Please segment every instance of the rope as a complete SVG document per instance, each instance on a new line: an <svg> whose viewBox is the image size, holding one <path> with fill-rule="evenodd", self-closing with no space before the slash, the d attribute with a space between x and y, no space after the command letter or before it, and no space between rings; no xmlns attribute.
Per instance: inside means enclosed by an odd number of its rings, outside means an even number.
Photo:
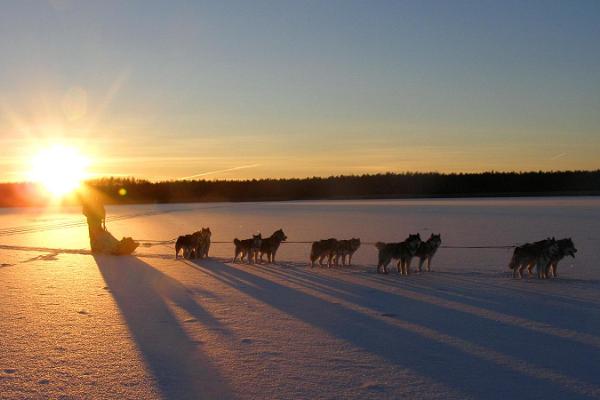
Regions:
<svg viewBox="0 0 600 400"><path fill-rule="evenodd" d="M485 246L453 246L443 245L439 248L456 249L511 249L519 246L515 245ZM176 242L177 237L169 240L162 240L140 239L134 239L135 241L140 242L142 246L146 247L150 247L158 245L164 245ZM284 241L280 244L310 244L314 243L314 241ZM234 241L212 241L211 239L211 244L232 244ZM378 242L361 242L361 245L374 245Z"/></svg>
<svg viewBox="0 0 600 400"><path fill-rule="evenodd" d="M440 248L461 249L510 249L518 247L517 245L505 245L503 246L440 246Z"/></svg>

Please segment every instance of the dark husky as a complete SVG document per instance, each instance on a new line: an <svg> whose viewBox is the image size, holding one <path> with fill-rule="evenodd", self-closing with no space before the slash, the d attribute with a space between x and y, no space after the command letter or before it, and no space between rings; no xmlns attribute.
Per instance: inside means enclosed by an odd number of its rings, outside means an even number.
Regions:
<svg viewBox="0 0 600 400"><path fill-rule="evenodd" d="M180 250L182 250L182 254L184 258L190 258L193 256L194 250L196 246L197 239L194 235L188 234L187 235L179 236L176 241L175 245L176 255L177 260Z"/></svg>
<svg viewBox="0 0 600 400"><path fill-rule="evenodd" d="M267 256L267 261L270 263L275 263L275 256L280 244L284 241L288 239L281 228L273 233L270 237L262 239L260 250L260 261L263 262L263 255L266 254Z"/></svg>
<svg viewBox="0 0 600 400"><path fill-rule="evenodd" d="M339 240L335 252L335 258L334 263L337 267L339 264L340 257L341 259L342 266L351 265L352 259L353 254L357 251L361 244L360 239L358 238L353 238L348 240ZM348 262L346 265L346 257L348 257Z"/></svg>
<svg viewBox="0 0 600 400"><path fill-rule="evenodd" d="M378 258L378 265L377 272L380 273L388 273L387 267L393 258L399 260L397 266L398 272L404 275L408 275L410 272L410 264L412 259L415 255L421 243L420 234L416 234L410 234L405 241L398 243L389 243L377 242L375 245L379 251Z"/></svg>
<svg viewBox="0 0 600 400"><path fill-rule="evenodd" d="M328 260L327 265L331 267L333 258L335 254L336 249L338 245L338 240L333 238L322 240L313 242L312 244L310 257L311 267L314 267L315 262L318 258L319 262L319 265L323 266L323 260L326 256Z"/></svg>
<svg viewBox="0 0 600 400"><path fill-rule="evenodd" d="M553 257L555 257L558 252L558 246L554 238L549 238L532 243L527 243L515 248L508 267L513 270L513 277L521 279L523 271L526 267L531 275L532 266L536 266L538 278L546 278L546 271Z"/></svg>
<svg viewBox="0 0 600 400"><path fill-rule="evenodd" d="M432 233L430 237L427 241L421 243L417 250L416 255L419 259L419 271L422 271L422 267L425 261L427 261L427 271L431 271L431 263L432 259L436 253L442 242L441 238L441 234L436 235Z"/></svg>
<svg viewBox="0 0 600 400"><path fill-rule="evenodd" d="M195 254L197 258L207 258L209 252L211 241L211 233L210 228L202 228L201 230L194 233L196 237L196 243Z"/></svg>
<svg viewBox="0 0 600 400"><path fill-rule="evenodd" d="M557 253L551 258L550 263L546 269L546 277L558 277L557 270L558 264L564 257L569 256L575 258L575 254L577 251L571 238L566 238L555 241L558 247Z"/></svg>
<svg viewBox="0 0 600 400"><path fill-rule="evenodd" d="M243 260L246 256L248 264L256 261L259 253L262 241L262 237L260 233L257 235L253 235L253 237L249 239L240 240L236 238L233 242L235 246L235 252L233 262L236 262L238 256L240 256L240 261L244 261Z"/></svg>

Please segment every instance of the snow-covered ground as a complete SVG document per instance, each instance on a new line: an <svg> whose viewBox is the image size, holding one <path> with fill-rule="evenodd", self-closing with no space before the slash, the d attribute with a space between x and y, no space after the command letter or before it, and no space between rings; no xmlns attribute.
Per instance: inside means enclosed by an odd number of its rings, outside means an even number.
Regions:
<svg viewBox="0 0 600 400"><path fill-rule="evenodd" d="M441 249L433 262L434 272L402 277L395 273L385 276L375 274L375 247L365 245L357 252L354 268L307 268L308 244L283 244L278 255L279 265L231 264L232 244L214 244L211 249L212 259L198 262L175 260L170 246L140 247L133 257L90 256L87 251L87 229L78 210L0 210L0 398L172 399L409 398L537 398L543 399L600 398L600 244L600 198L547 198L543 199L497 199L188 204L108 207L108 228L116 237L129 236L143 240L164 240L210 225L215 241L228 241L260 231L265 234L282 227L291 241L359 237L365 242L402 240L409 232L441 233L445 246L509 245L551 236L572 236L579 251L576 259L565 259L559 268L560 279L541 281L534 279L512 280L506 267L511 251L502 249Z"/></svg>

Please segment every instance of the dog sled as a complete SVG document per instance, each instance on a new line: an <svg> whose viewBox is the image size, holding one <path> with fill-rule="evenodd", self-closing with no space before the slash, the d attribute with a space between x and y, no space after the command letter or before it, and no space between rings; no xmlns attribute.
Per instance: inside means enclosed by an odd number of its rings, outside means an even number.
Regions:
<svg viewBox="0 0 600 400"><path fill-rule="evenodd" d="M124 255L130 255L136 250L140 243L135 242L131 237L124 237L119 242L110 232L103 230L95 230L94 232L90 231L90 244L92 253L97 254Z"/></svg>

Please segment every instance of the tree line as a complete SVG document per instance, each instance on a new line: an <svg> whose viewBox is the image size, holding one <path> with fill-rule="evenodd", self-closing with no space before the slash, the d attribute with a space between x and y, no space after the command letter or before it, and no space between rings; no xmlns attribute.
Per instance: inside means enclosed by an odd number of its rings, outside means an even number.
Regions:
<svg viewBox="0 0 600 400"><path fill-rule="evenodd" d="M600 195L600 170L590 171L453 173L394 173L283 179L221 180L185 180L154 182L132 178L102 178L86 183L105 195L108 203L118 204L239 201L274 201L293 200L437 197L514 196L539 195ZM19 206L38 205L44 201L43 196L36 192L36 185L29 183L0 183L0 206ZM74 197L66 202L77 202Z"/></svg>

